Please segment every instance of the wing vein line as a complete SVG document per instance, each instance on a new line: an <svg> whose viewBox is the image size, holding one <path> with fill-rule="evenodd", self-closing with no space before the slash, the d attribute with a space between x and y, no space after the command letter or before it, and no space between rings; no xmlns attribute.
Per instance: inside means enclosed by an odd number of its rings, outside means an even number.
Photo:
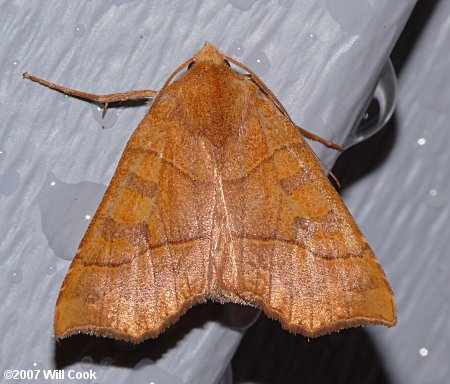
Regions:
<svg viewBox="0 0 450 384"><path fill-rule="evenodd" d="M173 255L168 244L168 231L166 226L166 222L164 220L162 216L158 204L156 210L162 226L164 234L165 240L166 241L162 243L162 247L164 247L169 255L172 262L171 264L172 270L173 283L175 287L174 290L177 303L178 305L177 288L176 290L175 276L177 276L173 263L174 259L173 260ZM158 154L162 162L165 158L166 154L168 137L165 141L163 150L162 150L161 154ZM158 184L161 178L163 171L163 163L159 169L158 180ZM172 187L173 185L173 177L172 179ZM168 131L167 135L171 134ZM167 305L166 310L167 312ZM155 202L156 205L156 199Z"/></svg>
<svg viewBox="0 0 450 384"><path fill-rule="evenodd" d="M234 242L232 234L230 222L228 209L225 198L223 187L222 177L220 173L218 178L220 195L220 197L223 205L225 221L226 230L229 237L229 250L230 254L229 254L232 261L232 275L235 276L237 272L236 267L236 261L234 257Z"/></svg>
<svg viewBox="0 0 450 384"><path fill-rule="evenodd" d="M273 278L272 274L273 270L273 258L276 256L279 242L275 241L274 240L272 250L272 256L269 260L270 276L270 280L268 297L271 302L272 292L272 286ZM266 124L264 119L260 118L260 120L263 124L262 130L268 147L271 150L272 154L270 158L274 159L275 152L283 150L280 148L274 149L270 142L265 128ZM281 216L281 212L282 206L281 202L278 202L276 224L276 229L278 229ZM273 161L273 165L279 175L279 168L277 165L276 161ZM284 197L284 193L280 187L280 192L283 199ZM286 145L283 149L288 147Z"/></svg>

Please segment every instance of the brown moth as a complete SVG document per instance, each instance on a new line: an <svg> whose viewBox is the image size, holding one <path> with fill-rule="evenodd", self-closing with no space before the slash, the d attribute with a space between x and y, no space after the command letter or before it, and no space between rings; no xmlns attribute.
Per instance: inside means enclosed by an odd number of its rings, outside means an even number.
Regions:
<svg viewBox="0 0 450 384"><path fill-rule="evenodd" d="M81 243L62 286L55 309L55 337L63 338L80 332L136 342L158 335L191 307L208 299L260 307L269 317L279 320L284 329L310 337L314 337L344 328L368 324L396 325L396 311L392 290L370 247L337 193L323 172L314 154L300 133L334 148L340 148L296 126L276 97L250 69L206 43L203 49L179 67L168 79L160 91L137 91L101 96L71 90L24 73L25 77L67 94L106 105L111 102L155 97L150 110L131 136L107 191ZM250 73L243 76L229 67L230 61ZM174 76L189 64L189 69L172 82Z"/></svg>

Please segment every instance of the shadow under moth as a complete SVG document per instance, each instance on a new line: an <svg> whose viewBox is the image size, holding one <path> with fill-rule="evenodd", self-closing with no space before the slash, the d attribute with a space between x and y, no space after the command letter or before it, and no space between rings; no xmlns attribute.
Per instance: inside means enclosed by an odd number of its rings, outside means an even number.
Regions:
<svg viewBox="0 0 450 384"><path fill-rule="evenodd" d="M335 149L340 147L296 126L274 94L249 68L222 53L208 42L202 49L173 72L159 91L146 90L99 96L62 87L25 73L24 77L66 94L105 105L122 101L153 98L150 110L131 136L104 197L81 243L61 288L55 311L55 337L60 339L80 332L135 342L156 337L191 307L209 299L220 302L232 302L261 308L269 317L279 320L284 329L312 338L344 328L368 324L396 325L396 311L392 290L370 247L342 201L322 170L316 157L302 136L317 140ZM248 74L237 73L230 66L230 62L244 69Z"/></svg>

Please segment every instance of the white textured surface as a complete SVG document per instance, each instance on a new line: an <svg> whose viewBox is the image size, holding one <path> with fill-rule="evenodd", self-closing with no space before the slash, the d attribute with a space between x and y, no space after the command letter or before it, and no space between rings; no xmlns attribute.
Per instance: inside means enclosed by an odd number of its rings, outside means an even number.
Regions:
<svg viewBox="0 0 450 384"><path fill-rule="evenodd" d="M393 383L424 384L450 384L450 143L450 1L439 1L435 7L418 42L403 69L399 78L398 106L396 112L396 133L393 147L382 165L348 189L344 195L344 199L358 221L379 258L393 286L397 301L399 318L398 325L387 333L377 329L373 331Z"/></svg>
<svg viewBox="0 0 450 384"><path fill-rule="evenodd" d="M113 347L113 343L79 336L57 346L52 338L53 308L60 285L89 219L108 184L123 148L146 110L145 107L108 110L106 129L101 129L97 107L62 95L21 79L23 70L60 84L97 94L147 88L156 90L175 67L210 40L222 50L251 67L277 94L297 124L337 142L343 141L375 83L377 75L416 1L231 1L203 2L166 1L0 1L0 329L2 330L0 369L50 368L82 369L80 360L85 355L94 355L95 364L87 365L99 372L97 382L131 382L145 373L147 379L158 378L158 383L172 382L177 375L182 382L211 383L219 378L239 341L240 335L209 318L203 310L193 310L202 320L191 326L183 319L179 322L182 329L130 352ZM419 296L425 306L429 295L448 295L448 270L438 273L445 252L444 235L439 242L436 240L446 219L448 228L448 198L441 203L429 196L430 184L423 183L431 174L426 167L446 170L441 139L433 144L439 118L443 126L448 122L446 105L437 111L426 106L432 99L424 100L413 123L428 122L431 131L419 133L428 135L430 146L416 147L417 135L401 142L386 167L397 158L404 165L407 151L408 166L395 172L390 167L375 180L375 174L352 189L345 197L370 241L371 239L390 279L392 281L400 304L400 326L393 333L381 328L376 335L384 351L393 334L408 341L407 349L425 346L433 351L434 346L425 344L433 339L439 348L439 324L429 323L430 336L412 338L403 330L406 319L420 311ZM380 229L389 222L397 227L408 218L409 227L416 224L420 217L428 218L430 224L424 227L434 241L420 240L416 234L412 242L397 241L392 230L377 238ZM403 279L406 258L418 255L411 267L416 273L426 267L442 282L443 289ZM369 215L369 210L390 207L385 210L398 214L381 223L380 215ZM330 165L336 152L314 145L321 157ZM435 173L436 190L448 188L444 172ZM367 201L366 183L376 183L380 192ZM147 359L135 375L132 368L142 357L151 357L156 364L146 364ZM407 109L420 102L410 98L398 116L406 116ZM421 87L430 86L430 96L434 94L432 86L424 79ZM442 62L432 70L447 70ZM389 354L389 363L396 364L394 353ZM405 240L412 236L403 225ZM418 307L406 304L412 300Z"/></svg>

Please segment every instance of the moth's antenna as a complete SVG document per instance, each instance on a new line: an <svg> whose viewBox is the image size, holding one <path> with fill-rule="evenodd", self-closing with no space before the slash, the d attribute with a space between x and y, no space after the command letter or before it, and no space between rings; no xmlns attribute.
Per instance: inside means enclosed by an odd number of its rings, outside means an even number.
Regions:
<svg viewBox="0 0 450 384"><path fill-rule="evenodd" d="M333 179L336 183L339 189L340 187L341 189L341 184L338 179L334 174L326 165L316 154L314 151L312 151L314 155L316 158L329 173Z"/></svg>
<svg viewBox="0 0 450 384"><path fill-rule="evenodd" d="M193 62L194 62L194 58L192 57L179 66L177 69L172 72L163 85L154 99L152 103L152 105L156 103L159 99L162 91L165 90L170 83L177 74L183 69Z"/></svg>
<svg viewBox="0 0 450 384"><path fill-rule="evenodd" d="M343 151L345 149L343 147L333 143L318 136L296 125L280 101L273 93L269 88L252 70L245 65L234 59L228 56L225 56L226 60L231 62L248 72L255 81L264 92L273 100L280 110L290 121L294 126L299 129L304 136L315 141L321 142L323 144L331 148L335 149L339 151Z"/></svg>
<svg viewBox="0 0 450 384"><path fill-rule="evenodd" d="M295 124L282 104L269 88L252 70L245 65L234 59L228 56L225 56L226 60L227 60L240 67L250 74L253 79L255 80L262 90L272 98L283 113L286 117L288 117L292 124L295 126Z"/></svg>
<svg viewBox="0 0 450 384"><path fill-rule="evenodd" d="M329 141L325 140L318 136L297 126L293 121L289 114L280 101L273 93L267 85L249 68L245 65L234 59L228 56L225 56L226 60L238 66L248 72L258 85L276 104L282 113L289 119L293 126L297 128L307 137L313 140L318 141L328 146L337 150L342 151L344 148ZM341 185L337 178L332 172L316 154L312 151L317 159L327 170L334 180L340 189Z"/></svg>

